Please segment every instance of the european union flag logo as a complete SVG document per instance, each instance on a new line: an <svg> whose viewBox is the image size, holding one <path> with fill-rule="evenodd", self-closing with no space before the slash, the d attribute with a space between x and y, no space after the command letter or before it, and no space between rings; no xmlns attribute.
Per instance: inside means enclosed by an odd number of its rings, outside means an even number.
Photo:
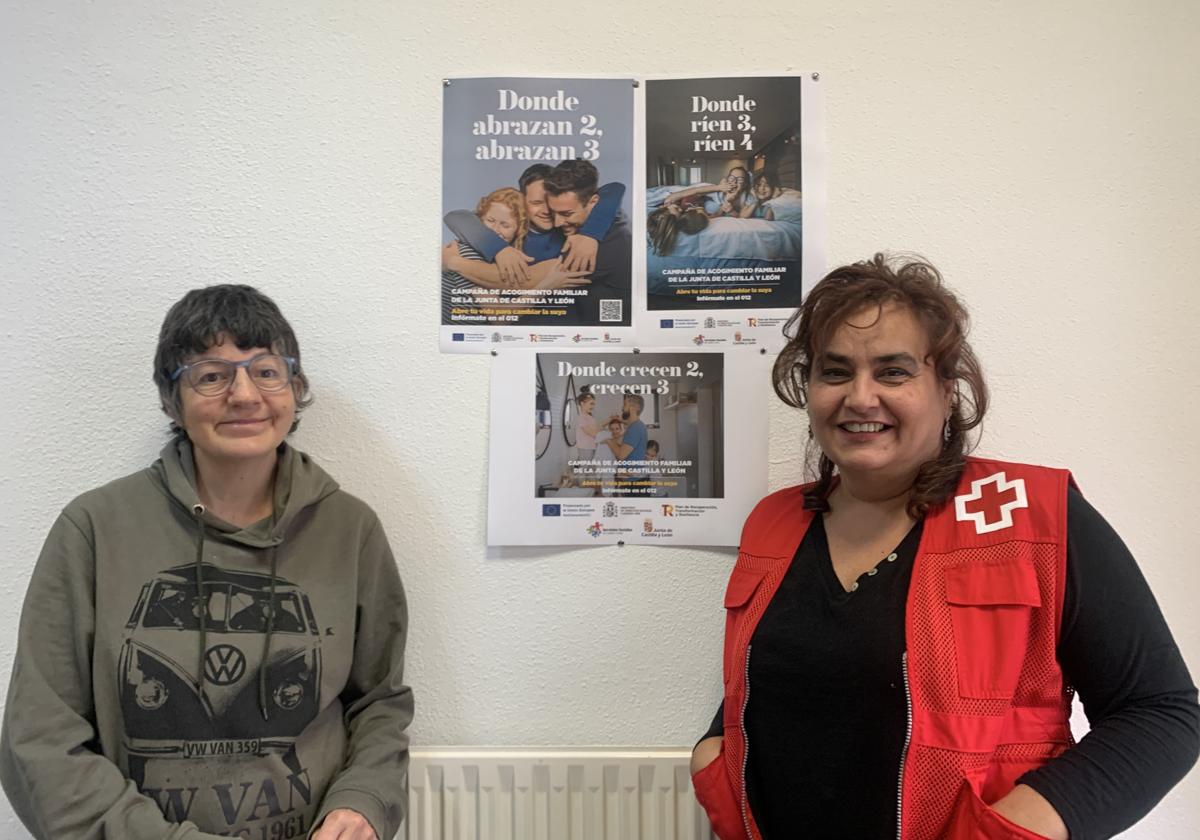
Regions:
<svg viewBox="0 0 1200 840"><path fill-rule="evenodd" d="M463 342L465 339L465 333L452 333L452 341L457 342Z"/></svg>
<svg viewBox="0 0 1200 840"><path fill-rule="evenodd" d="M561 504L543 504L542 509L542 515L545 517L556 517L561 516Z"/></svg>
<svg viewBox="0 0 1200 840"><path fill-rule="evenodd" d="M674 324L672 319L660 319L660 328L673 328Z"/></svg>

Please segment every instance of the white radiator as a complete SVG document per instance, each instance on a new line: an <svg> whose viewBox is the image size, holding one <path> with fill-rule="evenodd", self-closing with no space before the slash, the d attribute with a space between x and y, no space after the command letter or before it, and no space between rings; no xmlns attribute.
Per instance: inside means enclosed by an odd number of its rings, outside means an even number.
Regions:
<svg viewBox="0 0 1200 840"><path fill-rule="evenodd" d="M407 820L400 836L406 840L712 840L714 835L692 792L688 765L691 751L683 749L574 748L427 748L411 751Z"/></svg>

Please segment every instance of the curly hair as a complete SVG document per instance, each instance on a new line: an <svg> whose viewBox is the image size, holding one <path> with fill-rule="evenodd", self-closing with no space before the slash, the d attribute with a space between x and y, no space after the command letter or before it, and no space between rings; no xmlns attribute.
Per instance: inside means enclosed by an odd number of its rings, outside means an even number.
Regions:
<svg viewBox="0 0 1200 840"><path fill-rule="evenodd" d="M511 245L518 250L521 250L526 231L526 219L524 198L521 192L510 187L505 187L493 191L480 199L474 213L482 220L492 204L500 204L510 210L516 223L516 235Z"/></svg>
<svg viewBox="0 0 1200 840"><path fill-rule="evenodd" d="M920 258L890 258L877 252L872 259L833 269L814 287L783 329L788 341L774 364L772 378L775 392L784 403L797 408L806 408L813 362L841 326L854 314L873 307L879 309L892 302L908 308L922 325L929 340L929 358L939 380L954 382L951 410L940 451L935 458L920 465L906 508L912 517L921 518L930 508L948 501L956 486L966 457L977 442L968 433L980 426L987 409L988 393L982 369L966 337L969 326L968 310L944 284L938 269ZM835 464L822 452L817 460L816 481L805 490L804 507L818 511L829 511ZM809 462L815 447L809 443Z"/></svg>

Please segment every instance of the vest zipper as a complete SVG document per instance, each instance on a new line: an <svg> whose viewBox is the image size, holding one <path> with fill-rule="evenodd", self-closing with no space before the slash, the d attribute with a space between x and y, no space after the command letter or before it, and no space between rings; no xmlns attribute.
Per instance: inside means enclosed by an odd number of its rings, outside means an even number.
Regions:
<svg viewBox="0 0 1200 840"><path fill-rule="evenodd" d="M896 834L897 840L902 839L903 793L904 775L906 759L912 736L912 706L907 659L907 650L902 655L902 673L906 704L906 734L900 758L896 816L897 822Z"/></svg>
<svg viewBox="0 0 1200 840"><path fill-rule="evenodd" d="M753 836L751 831L748 807L748 797L746 783L746 770L748 763L749 741L745 721L745 714L749 699L749 671L752 646L748 644L746 650L744 682L745 686L744 697L740 715L740 726L743 743L743 758L741 772L741 800L740 805L747 839L752 840Z"/></svg>

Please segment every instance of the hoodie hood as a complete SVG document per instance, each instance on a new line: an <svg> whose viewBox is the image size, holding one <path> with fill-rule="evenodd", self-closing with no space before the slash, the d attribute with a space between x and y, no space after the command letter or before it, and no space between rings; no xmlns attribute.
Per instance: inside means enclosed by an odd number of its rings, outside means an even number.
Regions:
<svg viewBox="0 0 1200 840"><path fill-rule="evenodd" d="M306 455L284 443L279 446L277 469L274 486L274 514L270 521L242 528L231 524L208 512L199 499L191 441L186 439L170 441L161 451L159 459L150 467L152 474L163 490L178 504L189 518L198 518L210 535L254 548L272 548L282 543L290 525L303 510L337 491L339 486L326 472Z"/></svg>

